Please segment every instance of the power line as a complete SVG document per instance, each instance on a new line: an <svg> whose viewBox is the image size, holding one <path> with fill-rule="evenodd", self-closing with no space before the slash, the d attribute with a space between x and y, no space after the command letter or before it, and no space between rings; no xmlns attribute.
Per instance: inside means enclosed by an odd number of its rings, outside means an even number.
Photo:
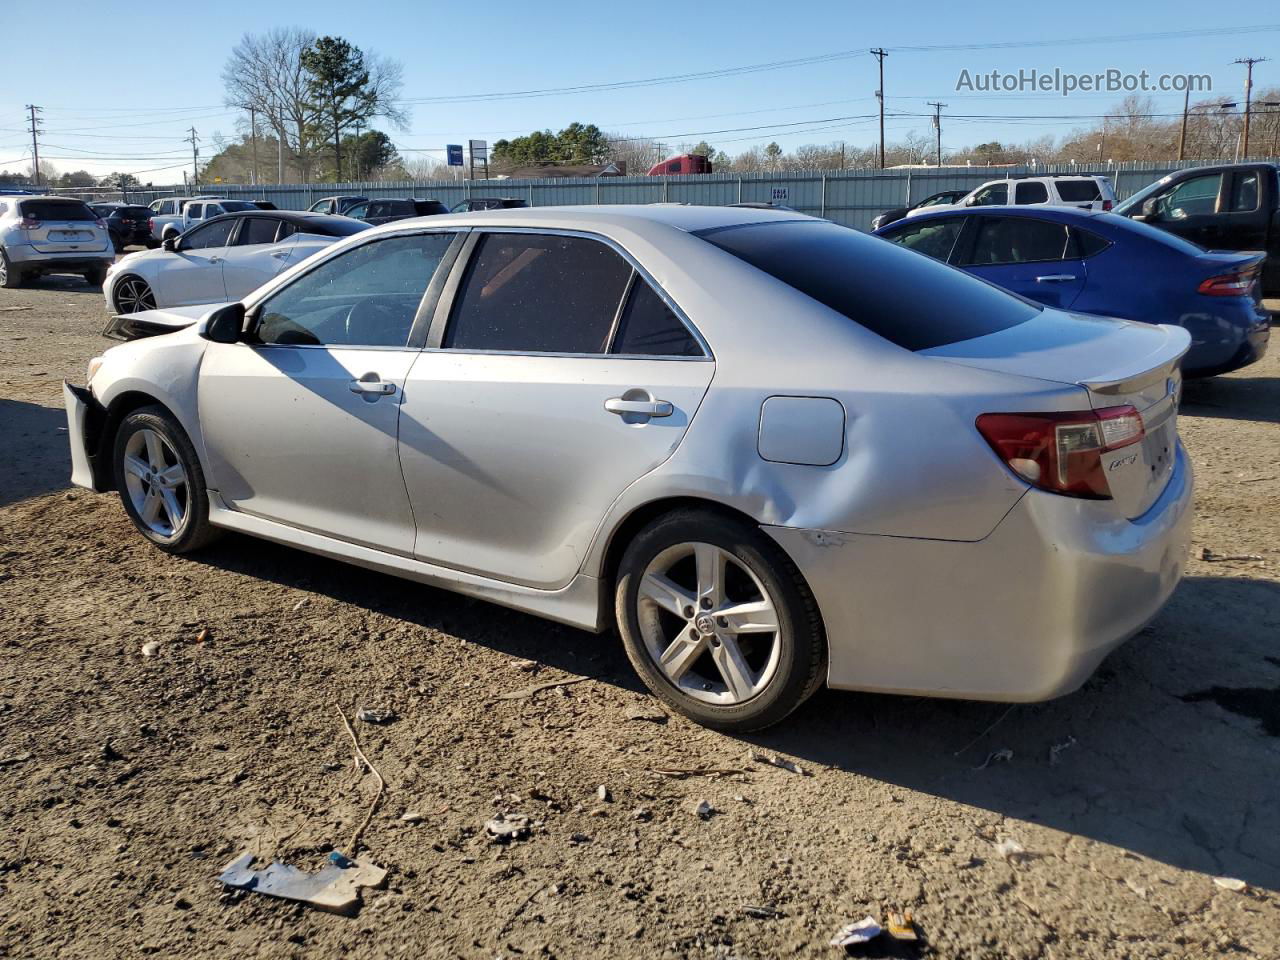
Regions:
<svg viewBox="0 0 1280 960"><path fill-rule="evenodd" d="M879 85L876 91L876 96L879 101L880 125L879 148L879 165L880 169L885 169L885 147L884 124L885 99L884 88L884 59L888 53L882 48L876 48L869 51L872 55L876 56L879 64Z"/></svg>

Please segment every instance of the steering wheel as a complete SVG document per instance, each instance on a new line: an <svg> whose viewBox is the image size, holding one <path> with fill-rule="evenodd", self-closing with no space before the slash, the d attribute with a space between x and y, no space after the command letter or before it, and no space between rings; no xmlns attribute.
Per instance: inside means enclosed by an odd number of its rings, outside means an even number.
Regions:
<svg viewBox="0 0 1280 960"><path fill-rule="evenodd" d="M403 311L376 298L367 298L356 301L349 309L344 320L345 343L372 346L403 346L407 341L408 332Z"/></svg>

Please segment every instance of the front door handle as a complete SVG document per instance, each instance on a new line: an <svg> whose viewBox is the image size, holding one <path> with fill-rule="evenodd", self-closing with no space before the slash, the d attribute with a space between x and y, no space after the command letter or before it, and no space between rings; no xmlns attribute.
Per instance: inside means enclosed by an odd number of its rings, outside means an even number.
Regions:
<svg viewBox="0 0 1280 960"><path fill-rule="evenodd" d="M673 405L667 401L651 399L647 400L616 397L605 400L604 406L607 411L619 415L633 415L649 417L670 417L673 412Z"/></svg>
<svg viewBox="0 0 1280 960"><path fill-rule="evenodd" d="M396 384L382 381L377 373L370 372L355 380L350 381L349 388L353 393L359 394L371 399L381 396L393 395L396 391Z"/></svg>
<svg viewBox="0 0 1280 960"><path fill-rule="evenodd" d="M1053 282L1069 282L1074 281L1078 278L1074 275L1062 274L1050 275L1036 277L1036 282L1046 283Z"/></svg>

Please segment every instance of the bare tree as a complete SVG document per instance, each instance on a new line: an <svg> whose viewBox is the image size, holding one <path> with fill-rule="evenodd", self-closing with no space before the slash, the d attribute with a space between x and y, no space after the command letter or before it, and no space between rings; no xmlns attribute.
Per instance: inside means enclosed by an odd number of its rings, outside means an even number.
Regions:
<svg viewBox="0 0 1280 960"><path fill-rule="evenodd" d="M661 144L655 140L642 137L630 137L616 133L606 133L607 146L607 159L614 163L625 162L628 173L634 175L642 175L665 158Z"/></svg>
<svg viewBox="0 0 1280 960"><path fill-rule="evenodd" d="M275 133L278 143L278 178L281 183L285 178L285 153L290 152L295 156L300 178L305 182L310 180L312 161L308 133L315 120L315 112L309 101L307 73L302 66L302 53L316 41L314 32L300 28L277 28L260 35L245 34L234 48L224 67L225 102L230 106L257 112Z"/></svg>

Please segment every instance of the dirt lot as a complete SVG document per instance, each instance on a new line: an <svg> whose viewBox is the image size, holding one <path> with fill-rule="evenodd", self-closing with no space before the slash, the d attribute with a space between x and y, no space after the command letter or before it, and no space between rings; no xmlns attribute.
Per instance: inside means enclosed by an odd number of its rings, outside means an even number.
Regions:
<svg viewBox="0 0 1280 960"><path fill-rule="evenodd" d="M50 279L0 295L0 834L0 957L746 957L836 956L826 942L842 924L895 906L912 909L925 943L887 955L882 944L860 955L992 958L1280 957L1280 352L1242 373L1188 386L1181 429L1199 471L1194 552L1262 558L1190 563L1187 578L1158 622L1115 654L1081 692L1048 704L1012 706L824 692L780 729L750 740L724 736L655 713L614 641L278 547L230 536L196 559L172 559L143 544L113 497L69 490L60 379L82 380L85 360L102 348L103 300L73 280ZM394 723L355 725L388 790L364 837L370 858L390 869L386 890L368 891L358 917L342 918L251 894L227 893L215 877L241 850L311 868L347 843L375 797L375 778L357 768L337 710L394 709ZM532 836L503 845L489 841L482 825L499 810L533 817ZM753 748L795 760L803 775L751 761ZM582 681L511 701L497 695L559 680ZM655 771L693 768L745 771L679 779ZM1215 876L1246 881L1243 892L1216 885ZM705 821L693 812L703 799L717 811ZM1006 839L1026 853L1002 856Z"/></svg>

